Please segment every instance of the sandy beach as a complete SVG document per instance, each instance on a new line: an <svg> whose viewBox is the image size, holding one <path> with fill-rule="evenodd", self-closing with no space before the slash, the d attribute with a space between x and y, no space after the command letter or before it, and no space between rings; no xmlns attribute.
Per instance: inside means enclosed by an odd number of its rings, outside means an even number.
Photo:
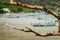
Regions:
<svg viewBox="0 0 60 40"><path fill-rule="evenodd" d="M3 24L5 23L0 23L0 40L60 40L60 36L50 36L46 37L36 36L34 33L30 32L27 33L27 32L20 31L15 29L13 29L5 25ZM58 28L53 27L47 28L49 27L38 27L40 28L36 27L34 28L32 29L34 29L38 32L40 33L43 32L43 33L47 32L51 32L56 30Z"/></svg>

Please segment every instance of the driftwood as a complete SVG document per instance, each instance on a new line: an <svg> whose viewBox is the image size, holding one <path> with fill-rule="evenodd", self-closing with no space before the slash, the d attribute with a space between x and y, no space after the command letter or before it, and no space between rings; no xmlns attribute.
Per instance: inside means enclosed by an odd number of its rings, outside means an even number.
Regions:
<svg viewBox="0 0 60 40"><path fill-rule="evenodd" d="M42 35L38 33L27 27L25 28L29 30L27 30L21 29L14 26L8 23L5 23L5 25L10 27L11 28L18 30L20 30L26 32L31 32L36 34L36 36L48 36L46 35Z"/></svg>
<svg viewBox="0 0 60 40"><path fill-rule="evenodd" d="M8 23L5 23L5 25L9 27L14 29L19 30L26 32L30 32L30 30L25 30L22 28L17 27L12 25Z"/></svg>
<svg viewBox="0 0 60 40"><path fill-rule="evenodd" d="M6 23L4 24L14 29L19 30L26 32L31 32L35 34L37 35L35 36L40 36L44 37L49 36L60 36L60 33L52 33L40 34L30 28L27 27L25 28L29 30L27 30L21 29L13 26L13 25Z"/></svg>
<svg viewBox="0 0 60 40"><path fill-rule="evenodd" d="M23 30L22 29L14 27L13 25L6 23L5 24L5 25L10 27L11 28L19 30Z"/></svg>
<svg viewBox="0 0 60 40"><path fill-rule="evenodd" d="M50 33L40 34L36 32L30 28L26 27L26 28L30 30L30 32L32 32L36 34L36 36L40 36L44 37L49 36L60 36L60 33L54 33L56 32Z"/></svg>

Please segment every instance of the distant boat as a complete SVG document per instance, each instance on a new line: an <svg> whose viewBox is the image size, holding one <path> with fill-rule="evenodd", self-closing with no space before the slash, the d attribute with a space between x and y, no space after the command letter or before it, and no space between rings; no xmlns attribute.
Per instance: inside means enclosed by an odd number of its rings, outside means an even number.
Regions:
<svg viewBox="0 0 60 40"><path fill-rule="evenodd" d="M56 26L56 23L46 22L48 23L40 22L38 23L33 23L31 24L35 27L39 27L50 26Z"/></svg>
<svg viewBox="0 0 60 40"><path fill-rule="evenodd" d="M35 27L39 27L50 26L55 26L57 24L46 24L48 25L40 24L31 24Z"/></svg>

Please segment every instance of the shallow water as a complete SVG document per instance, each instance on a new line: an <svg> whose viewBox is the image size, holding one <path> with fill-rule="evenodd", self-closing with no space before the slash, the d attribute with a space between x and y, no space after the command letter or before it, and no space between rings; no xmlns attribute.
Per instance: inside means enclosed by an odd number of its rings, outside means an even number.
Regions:
<svg viewBox="0 0 60 40"><path fill-rule="evenodd" d="M18 14L12 13L9 17L7 14L3 14L1 18L0 16L0 22L6 22L14 24L33 24L31 25L40 24L47 25L48 24L58 24L54 21L57 20L55 17L49 14L50 15L43 14L46 12L40 13L42 12L38 13L18 13L20 14L16 13ZM56 26L58 25L54 25Z"/></svg>

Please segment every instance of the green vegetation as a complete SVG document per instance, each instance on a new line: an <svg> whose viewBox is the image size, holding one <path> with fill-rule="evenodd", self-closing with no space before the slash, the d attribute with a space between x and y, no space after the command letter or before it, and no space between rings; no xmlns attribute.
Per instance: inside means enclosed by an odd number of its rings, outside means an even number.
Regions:
<svg viewBox="0 0 60 40"><path fill-rule="evenodd" d="M34 5L39 5L50 9L56 12L58 12L60 9L59 10L60 6L60 0L17 0L23 3ZM58 9L58 10L57 11L57 9Z"/></svg>
<svg viewBox="0 0 60 40"><path fill-rule="evenodd" d="M58 14L60 17L60 11L59 9Z"/></svg>
<svg viewBox="0 0 60 40"><path fill-rule="evenodd" d="M39 5L50 9L56 12L58 12L59 16L60 14L59 9L60 11L60 7L59 3L60 5L60 0L48 0L50 1L46 0L13 0L15 1L19 1L23 3L34 5ZM9 8L11 12L38 12L38 10L26 8L21 6L9 4L9 0L0 0L1 1L0 4L0 9L5 8Z"/></svg>
<svg viewBox="0 0 60 40"><path fill-rule="evenodd" d="M11 12L37 12L37 10L34 9L25 8L26 7L19 6L14 4L9 4L10 3L0 2L0 9L3 14L4 12L3 10L1 10L2 8L9 8ZM2 11L3 11L3 12Z"/></svg>

